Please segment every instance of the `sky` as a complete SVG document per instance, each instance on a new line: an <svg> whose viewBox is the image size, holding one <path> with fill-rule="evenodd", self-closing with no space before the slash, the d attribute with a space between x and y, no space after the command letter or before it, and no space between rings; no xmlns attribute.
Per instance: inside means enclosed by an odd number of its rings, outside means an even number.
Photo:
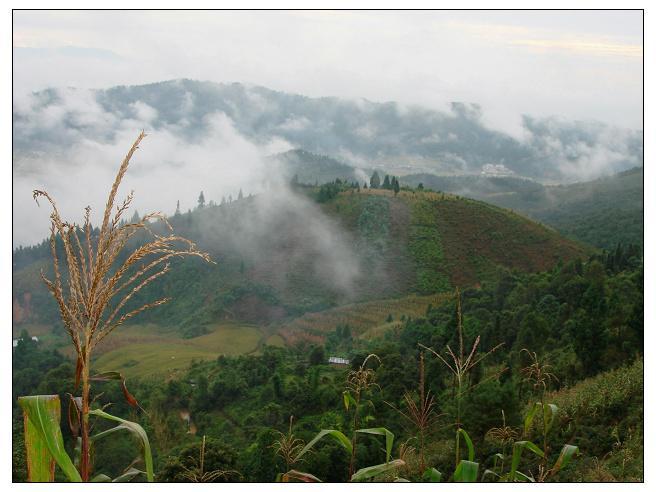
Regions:
<svg viewBox="0 0 656 492"><path fill-rule="evenodd" d="M433 12L311 11L241 12L229 11L122 11L106 12L79 11L15 11L13 17L14 93L57 87L103 88L181 78L227 82L243 82L315 97L331 96L422 105L434 109L445 109L451 100L481 104L487 124L516 136L521 130L521 115L556 116L577 120L596 120L631 129L642 129L642 11L441 11Z"/></svg>

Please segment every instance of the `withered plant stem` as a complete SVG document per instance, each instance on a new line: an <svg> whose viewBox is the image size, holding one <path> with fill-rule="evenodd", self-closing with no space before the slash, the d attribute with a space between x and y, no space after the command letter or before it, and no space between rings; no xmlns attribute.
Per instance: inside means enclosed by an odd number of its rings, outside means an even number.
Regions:
<svg viewBox="0 0 656 492"><path fill-rule="evenodd" d="M89 429L90 389L90 363L93 350L102 340L136 314L167 302L170 298L162 298L129 310L123 308L142 289L169 271L170 260L177 257L196 256L208 262L213 262L207 254L198 250L193 242L174 234L165 216L159 212L147 214L138 222L122 223L121 219L132 203L134 193L130 192L112 215L117 193L133 156L146 135L142 130L121 163L108 197L101 227L96 238L91 224L90 207L85 208L83 227L62 220L55 202L46 191L34 190L33 197L37 202L41 196L51 204L50 246L53 263L53 278L49 279L41 271L41 277L58 304L60 315L77 355L76 384L82 383L80 473L83 480L88 481L91 473ZM139 246L120 264L117 260L131 238L139 231L146 233L149 240ZM151 220L161 221L170 234L160 235L150 229ZM58 239L62 244L64 264L59 263ZM62 268L66 268L66 286L63 281ZM107 309L113 304L113 310Z"/></svg>

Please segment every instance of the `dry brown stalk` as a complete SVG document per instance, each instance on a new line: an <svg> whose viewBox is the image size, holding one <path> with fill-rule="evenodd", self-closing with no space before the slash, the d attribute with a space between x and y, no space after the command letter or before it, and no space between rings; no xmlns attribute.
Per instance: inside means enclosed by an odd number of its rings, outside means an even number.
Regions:
<svg viewBox="0 0 656 492"><path fill-rule="evenodd" d="M126 312L121 311L132 297L152 282L168 272L171 258L190 256L197 256L208 262L213 262L207 254L198 250L193 242L174 234L164 215L158 212L145 215L140 221L121 225L121 218L131 204L134 195L132 191L117 208L112 218L112 212L119 187L133 155L146 135L142 130L123 160L110 191L99 233L94 237L90 216L90 207L85 208L84 223L82 227L62 219L55 202L46 191L33 190L33 198L38 202L38 198L44 197L52 206L50 234L50 244L53 263L54 279L47 279L42 270L41 277L58 304L62 320L74 346L77 356L76 382L82 381L82 394L81 425L82 447L80 470L83 480L88 481L90 472L89 453L89 424L90 360L94 348L115 329L140 312L165 303L169 298L158 299ZM129 240L139 231L144 231L151 239L131 253L123 263L117 265L117 259ZM57 245L58 238L63 246L63 256L68 276L64 287ZM161 221L170 233L164 236L154 233L149 226L151 220ZM124 275L136 268L136 272L121 284ZM116 307L109 313L107 307L116 302Z"/></svg>

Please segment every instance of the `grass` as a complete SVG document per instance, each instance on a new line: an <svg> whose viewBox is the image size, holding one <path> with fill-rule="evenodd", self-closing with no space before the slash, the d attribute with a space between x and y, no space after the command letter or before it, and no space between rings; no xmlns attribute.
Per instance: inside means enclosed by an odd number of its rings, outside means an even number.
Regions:
<svg viewBox="0 0 656 492"><path fill-rule="evenodd" d="M113 347L101 354L95 362L95 366L98 371L117 370L127 376L173 375L181 370L185 370L193 360L205 360L214 359L220 355L239 355L254 352L262 339L262 334L256 326L228 323L216 325L209 334L191 339L179 339L175 333L161 333L153 325L132 326L123 333L115 334Z"/></svg>
<svg viewBox="0 0 656 492"><path fill-rule="evenodd" d="M270 336L264 341L265 346L266 345L278 347L284 347L285 343L284 339L279 335L275 334Z"/></svg>

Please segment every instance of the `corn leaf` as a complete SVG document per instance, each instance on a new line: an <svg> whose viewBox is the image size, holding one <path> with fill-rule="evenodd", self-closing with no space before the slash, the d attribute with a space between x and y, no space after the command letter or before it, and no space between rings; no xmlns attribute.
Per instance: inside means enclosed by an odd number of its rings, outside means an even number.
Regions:
<svg viewBox="0 0 656 492"><path fill-rule="evenodd" d="M123 429L130 431L140 439L142 445L144 460L146 468L146 474L148 482L154 482L154 477L152 455L148 437L143 428L137 423L125 420L107 413L101 410L98 409L88 412L92 415L98 416L119 423L119 425L113 428L93 436L94 441L111 433Z"/></svg>
<svg viewBox="0 0 656 492"><path fill-rule="evenodd" d="M91 482L96 483L105 483L110 482L112 481L110 477L104 474L99 474L97 475L91 479Z"/></svg>
<svg viewBox="0 0 656 492"><path fill-rule="evenodd" d="M394 439L394 434L386 428L377 428L359 429L355 432L362 433L372 434L379 435L384 435L386 439L386 462L389 462L392 450Z"/></svg>
<svg viewBox="0 0 656 492"><path fill-rule="evenodd" d="M131 406L135 408L140 408L143 412L143 408L139 404L135 397L128 391L125 378L122 374L116 371L107 371L109 372L100 373L95 375L90 378L93 381L102 381L102 382L115 380L121 382L122 391L125 399L127 403Z"/></svg>
<svg viewBox="0 0 656 492"><path fill-rule="evenodd" d="M424 473L422 476L423 481L427 482L438 483L436 482L441 482L442 474L437 469L433 468L428 468Z"/></svg>
<svg viewBox="0 0 656 492"><path fill-rule="evenodd" d="M297 460L307 452L321 439L325 436L330 436L341 445L342 445L350 455L352 451L352 445L349 439L341 432L336 430L330 429L324 429L319 432L299 453L296 458Z"/></svg>
<svg viewBox="0 0 656 492"><path fill-rule="evenodd" d="M351 478L351 481L355 482L369 479L377 476L383 473L388 472L394 469L405 465L405 461L398 459L385 463L369 467L363 468L355 472Z"/></svg>
<svg viewBox="0 0 656 492"><path fill-rule="evenodd" d="M535 480L531 477L528 476L521 472L517 471L516 472L516 477L526 482L536 483L535 482Z"/></svg>
<svg viewBox="0 0 656 492"><path fill-rule="evenodd" d="M343 394L343 398L344 404L346 411L349 411L349 407L352 405L356 406L357 404L356 400L354 398L350 393L349 391L344 391Z"/></svg>
<svg viewBox="0 0 656 492"><path fill-rule="evenodd" d="M54 477L53 459L71 482L82 482L80 475L64 448L63 439L60 427L61 408L58 395L40 395L21 397L17 400L24 412L28 466L28 480L33 481L52 481ZM48 455L44 454L47 448Z"/></svg>
<svg viewBox="0 0 656 492"><path fill-rule="evenodd" d="M537 401L529 410L525 418L524 423L524 436L528 436L533 420L538 408L542 405Z"/></svg>
<svg viewBox="0 0 656 492"><path fill-rule="evenodd" d="M568 444L564 445L558 458L550 474L555 474L569 463L573 457L579 453L579 447Z"/></svg>
<svg viewBox="0 0 656 492"><path fill-rule="evenodd" d="M468 460L472 462L473 462L474 458L475 458L474 451L474 447L471 439L467 432L464 429L460 428L459 430L458 428L458 433L463 435L464 438L468 449Z"/></svg>
<svg viewBox="0 0 656 492"><path fill-rule="evenodd" d="M44 440L40 436L37 430L25 413L24 418L24 439L26 451L27 477L27 482L54 482L55 462Z"/></svg>
<svg viewBox="0 0 656 492"><path fill-rule="evenodd" d="M544 415L548 417L545 418L546 424L546 428L547 432L550 430L557 415L559 411L558 406L554 404L547 404L544 408Z"/></svg>
<svg viewBox="0 0 656 492"><path fill-rule="evenodd" d="M482 481L485 481L487 477L491 477L499 479L501 478L500 475L493 471L489 469L486 469L483 474L482 477Z"/></svg>
<svg viewBox="0 0 656 492"><path fill-rule="evenodd" d="M540 457L543 457L544 455L543 451L536 445L530 441L518 441L514 443L513 450L510 475L509 474L510 481L515 481L517 472L519 465L521 457L522 452L525 447Z"/></svg>
<svg viewBox="0 0 656 492"><path fill-rule="evenodd" d="M138 475L143 474L144 472L133 467L130 467L129 469L119 476L112 480L113 483L118 483L127 482L131 480Z"/></svg>
<svg viewBox="0 0 656 492"><path fill-rule="evenodd" d="M280 482L289 482L293 480L310 483L318 483L322 482L319 478L309 473L302 472L295 470L291 470L280 476Z"/></svg>
<svg viewBox="0 0 656 492"><path fill-rule="evenodd" d="M478 463L466 460L461 460L456 468L452 479L456 482L464 482L471 483L475 482L477 477L479 465Z"/></svg>

